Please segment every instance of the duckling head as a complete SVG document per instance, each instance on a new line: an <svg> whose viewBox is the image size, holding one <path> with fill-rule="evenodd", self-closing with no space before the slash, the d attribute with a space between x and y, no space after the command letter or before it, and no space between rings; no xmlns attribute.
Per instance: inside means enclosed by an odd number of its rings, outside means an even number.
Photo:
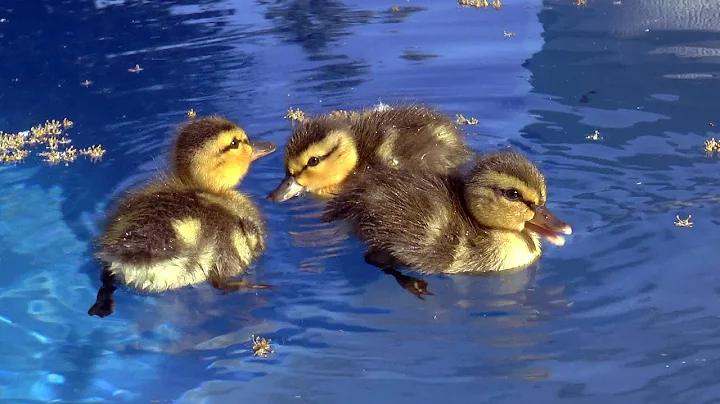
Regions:
<svg viewBox="0 0 720 404"><path fill-rule="evenodd" d="M268 196L269 200L276 202L286 201L300 194L307 192L320 196L333 195L357 165L359 160L357 146L351 129L350 122L347 118L336 115L327 115L303 121L296 129L288 143L285 153L285 160L286 176L276 189Z"/></svg>
<svg viewBox="0 0 720 404"><path fill-rule="evenodd" d="M194 120L181 128L175 142L172 159L174 173L182 182L213 190L231 189L239 184L246 174L252 161L275 151L276 147L273 142L251 142L243 129L233 122L221 117L207 117Z"/></svg>
<svg viewBox="0 0 720 404"><path fill-rule="evenodd" d="M491 153L479 161L469 174L465 190L465 201L474 218L485 227L525 233L533 233L553 244L559 246L564 245L565 240L559 233L572 234L571 226L555 217L546 206L547 191L545 179L536 166L521 154L510 152Z"/></svg>

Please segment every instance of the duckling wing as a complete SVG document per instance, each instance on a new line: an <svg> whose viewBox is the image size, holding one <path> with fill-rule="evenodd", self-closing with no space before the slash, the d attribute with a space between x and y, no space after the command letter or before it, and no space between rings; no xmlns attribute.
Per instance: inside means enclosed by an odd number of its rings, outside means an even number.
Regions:
<svg viewBox="0 0 720 404"><path fill-rule="evenodd" d="M403 265L413 267L424 272L444 272L453 261L453 253L461 236L466 233L469 226L467 216L461 204L461 180L427 173L399 170L380 169L358 174L343 192L327 204L323 214L323 221L345 220L352 224L358 236L365 241L369 249L387 252Z"/></svg>
<svg viewBox="0 0 720 404"><path fill-rule="evenodd" d="M130 196L122 201L110 217L105 231L98 241L100 249L99 257L119 259L128 262L147 262L170 259L177 256L181 251L182 245L178 237L178 230L184 232L186 237L197 237L200 224L194 221L202 208L196 193L188 191L166 191L164 192L141 193Z"/></svg>

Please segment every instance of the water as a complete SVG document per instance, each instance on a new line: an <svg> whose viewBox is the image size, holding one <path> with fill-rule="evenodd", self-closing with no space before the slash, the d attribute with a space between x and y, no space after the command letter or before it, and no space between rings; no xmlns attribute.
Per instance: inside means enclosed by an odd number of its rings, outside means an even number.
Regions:
<svg viewBox="0 0 720 404"><path fill-rule="evenodd" d="M580 8L570 1L508 0L499 11L458 8L453 1L400 1L401 12L390 12L390 1L260 1L50 2L5 3L0 10L0 130L19 131L49 119L71 118L76 123L70 133L77 148L100 142L108 151L103 161L47 167L36 160L0 169L0 402L127 402L234 403L435 402L470 403L559 402L720 403L716 363L720 353L715 250L718 240L718 158L704 155L702 141L717 134L715 99L718 88L718 13L710 0L592 1ZM151 298L117 293L117 314L102 320L85 314L98 287L97 266L91 259L90 243L108 201L164 167L169 136L191 107L201 114L221 113L243 124L252 138L285 143L291 128L284 116L290 106L312 113L406 100L424 100L448 112L478 118L479 125L465 127L471 147L481 151L513 146L537 161L549 178L549 208L575 229L564 248L549 247L538 266L518 273L486 277L426 277L434 296L422 303L362 261L362 245L318 221L320 205L307 198L274 205L263 199L283 176L282 152L256 162L242 186L264 210L271 232L269 253L257 264L253 277L277 286L273 291L222 296L205 285ZM266 359L253 357L250 340L253 334L272 339L274 352ZM693 228L674 227L675 217L692 214ZM144 71L127 72L138 63Z"/></svg>

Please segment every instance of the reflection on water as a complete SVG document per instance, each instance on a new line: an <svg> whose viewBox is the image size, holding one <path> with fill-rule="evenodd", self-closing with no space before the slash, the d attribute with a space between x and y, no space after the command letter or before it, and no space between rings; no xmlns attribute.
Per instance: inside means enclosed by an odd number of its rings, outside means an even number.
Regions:
<svg viewBox="0 0 720 404"><path fill-rule="evenodd" d="M357 10L348 6L344 2L335 0L279 0L270 5L268 1L259 1L263 4L268 4L265 18L271 20L280 38L285 41L298 44L310 55L324 54L330 44L339 40L351 34L350 29L352 25L368 23L373 15L372 11Z"/></svg>
<svg viewBox="0 0 720 404"><path fill-rule="evenodd" d="M323 203L318 203L310 206L294 206L288 209L293 222L301 221L296 227L302 230L289 229L288 233L291 239L291 245L296 248L313 248L312 257L303 258L299 265L299 269L303 271L316 272L324 272L323 261L332 258L340 256L348 247L342 243L350 237L338 226L321 222L322 209Z"/></svg>

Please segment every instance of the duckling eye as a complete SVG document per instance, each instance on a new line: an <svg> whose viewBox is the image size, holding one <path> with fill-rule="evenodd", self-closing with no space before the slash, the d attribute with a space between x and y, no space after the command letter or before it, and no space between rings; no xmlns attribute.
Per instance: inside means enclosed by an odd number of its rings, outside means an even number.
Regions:
<svg viewBox="0 0 720 404"><path fill-rule="evenodd" d="M520 199L520 193L516 190L514 189L504 190L503 195L509 200L516 200Z"/></svg>
<svg viewBox="0 0 720 404"><path fill-rule="evenodd" d="M320 163L320 159L317 157L311 157L308 161L307 165L312 167L316 166Z"/></svg>
<svg viewBox="0 0 720 404"><path fill-rule="evenodd" d="M229 145L229 149L236 149L240 147L241 141L236 138L233 138Z"/></svg>

